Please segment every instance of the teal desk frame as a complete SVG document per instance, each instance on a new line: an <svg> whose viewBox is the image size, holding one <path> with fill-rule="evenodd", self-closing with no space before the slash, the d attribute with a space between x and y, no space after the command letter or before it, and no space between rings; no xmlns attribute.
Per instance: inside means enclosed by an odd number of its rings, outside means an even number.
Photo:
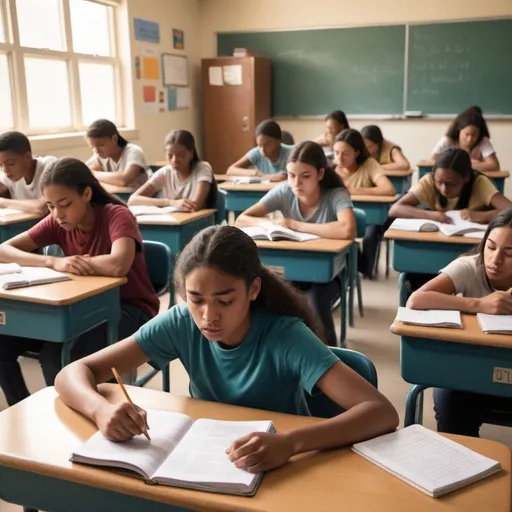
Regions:
<svg viewBox="0 0 512 512"><path fill-rule="evenodd" d="M366 214L366 225L373 225L382 226L385 224L388 217L388 213L390 208L393 203L381 202L366 201L362 201L354 200L353 202L354 208L358 208L363 210Z"/></svg>
<svg viewBox="0 0 512 512"><path fill-rule="evenodd" d="M236 190L230 190L222 189L225 196L225 208L227 212L233 211L236 216L255 204L266 195L269 191L258 191Z"/></svg>
<svg viewBox="0 0 512 512"><path fill-rule="evenodd" d="M38 223L43 218L35 218L37 219L25 220L21 221L2 225L0 225L0 243L2 243L25 231L26 231Z"/></svg>
<svg viewBox="0 0 512 512"><path fill-rule="evenodd" d="M411 186L412 178L412 173L408 176L393 176L387 175L388 178L394 186L397 194L402 195L408 192Z"/></svg>

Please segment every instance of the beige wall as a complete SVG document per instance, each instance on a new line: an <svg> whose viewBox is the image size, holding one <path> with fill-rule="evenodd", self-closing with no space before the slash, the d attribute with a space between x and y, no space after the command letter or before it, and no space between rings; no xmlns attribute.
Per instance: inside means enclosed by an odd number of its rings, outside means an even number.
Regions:
<svg viewBox="0 0 512 512"><path fill-rule="evenodd" d="M216 56L216 32L229 31L251 31L331 27L454 20L512 16L512 0L438 0L421 1L405 0L320 0L201 0L201 58ZM407 120L385 121L367 119L363 121L356 120L351 123L356 129L368 124L379 124L387 138L401 145L412 164L428 156L439 137L444 133L448 124L447 120ZM493 142L504 169L512 170L512 153L509 148L512 140L512 121L490 121L489 125ZM311 138L322 132L323 121L294 119L281 121L283 129L289 130L298 141ZM508 180L507 193L512 197L512 180Z"/></svg>

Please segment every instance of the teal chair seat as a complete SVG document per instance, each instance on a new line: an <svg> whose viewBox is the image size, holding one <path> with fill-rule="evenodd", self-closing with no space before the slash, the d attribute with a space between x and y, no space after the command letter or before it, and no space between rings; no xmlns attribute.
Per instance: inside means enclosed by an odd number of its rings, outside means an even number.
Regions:
<svg viewBox="0 0 512 512"><path fill-rule="evenodd" d="M378 388L378 381L376 368L372 361L365 355L359 352L349 349L334 347L329 347L336 356L346 365L352 369L368 381L376 388ZM326 418L331 418L345 411L344 409L334 402L322 392L318 394L312 395L305 393L307 403L312 416Z"/></svg>

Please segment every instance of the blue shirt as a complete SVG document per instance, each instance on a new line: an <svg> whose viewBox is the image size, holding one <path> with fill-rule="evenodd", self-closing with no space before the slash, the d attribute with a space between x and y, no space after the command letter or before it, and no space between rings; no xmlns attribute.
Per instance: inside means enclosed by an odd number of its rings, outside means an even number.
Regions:
<svg viewBox="0 0 512 512"><path fill-rule="evenodd" d="M260 201L269 213L276 211L280 211L284 217L301 222L320 223L327 223L337 221L337 216L339 212L345 208L352 208L353 205L347 190L342 188L328 189L322 189L320 201L318 208L312 214L307 217L303 217L299 207L299 202L297 197L288 183L284 183L275 187L266 194Z"/></svg>
<svg viewBox="0 0 512 512"><path fill-rule="evenodd" d="M135 339L142 351L149 357L156 368L161 368L170 361L180 359L190 378L190 393L192 397L217 402L294 414L309 415L304 390L311 394L316 383L339 359L297 318L275 315L258 308L253 309L249 332L241 345L232 349L224 349L216 342L207 340L197 327L186 305L178 305L148 322L135 333Z"/></svg>
<svg viewBox="0 0 512 512"><path fill-rule="evenodd" d="M286 172L286 164L290 153L294 146L281 143L279 155L276 162L272 162L267 158L263 156L257 147L250 150L245 156L257 170L265 174L273 174L281 172Z"/></svg>

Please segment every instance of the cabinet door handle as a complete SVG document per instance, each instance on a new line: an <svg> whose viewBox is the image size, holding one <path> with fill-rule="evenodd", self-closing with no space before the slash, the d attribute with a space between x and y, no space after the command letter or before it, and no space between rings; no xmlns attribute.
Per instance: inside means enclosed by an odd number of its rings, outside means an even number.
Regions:
<svg viewBox="0 0 512 512"><path fill-rule="evenodd" d="M244 132L248 132L249 130L249 118L248 116L244 116L242 119L242 131Z"/></svg>

